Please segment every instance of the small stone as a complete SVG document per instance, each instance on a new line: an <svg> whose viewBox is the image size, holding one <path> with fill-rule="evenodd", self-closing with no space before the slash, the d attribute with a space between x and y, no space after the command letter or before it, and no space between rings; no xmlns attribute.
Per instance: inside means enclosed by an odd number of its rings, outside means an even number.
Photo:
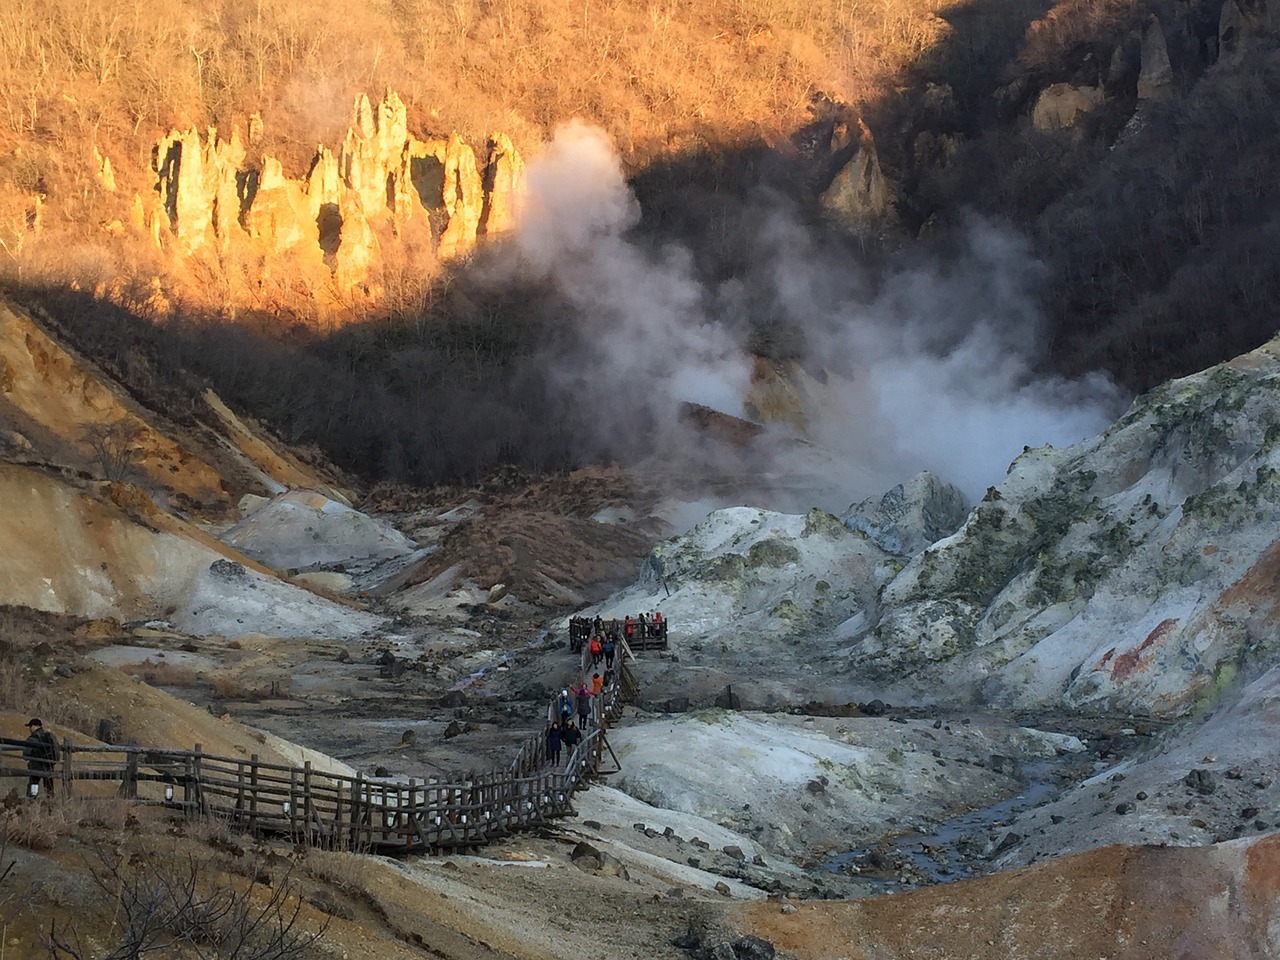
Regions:
<svg viewBox="0 0 1280 960"><path fill-rule="evenodd" d="M715 891L723 896L730 896L731 891L728 885L722 881L718 881L714 887Z"/></svg>
<svg viewBox="0 0 1280 960"><path fill-rule="evenodd" d="M633 827L636 831L643 832L647 829L647 825L643 823L633 823Z"/></svg>
<svg viewBox="0 0 1280 960"><path fill-rule="evenodd" d="M785 915L795 914L797 911L795 904L785 903L781 907L781 913Z"/></svg>
<svg viewBox="0 0 1280 960"><path fill-rule="evenodd" d="M1133 812L1136 808L1135 804L1131 802L1122 802L1115 807L1115 812L1120 815L1124 815Z"/></svg>
<svg viewBox="0 0 1280 960"><path fill-rule="evenodd" d="M663 829L662 834L665 838L672 839L675 835L674 828L668 826Z"/></svg>
<svg viewBox="0 0 1280 960"><path fill-rule="evenodd" d="M657 830L652 828L647 828L643 831L646 838L654 838L658 836Z"/></svg>
<svg viewBox="0 0 1280 960"><path fill-rule="evenodd" d="M570 854L570 859L576 861L585 857L589 857L594 858L597 862L597 869L599 862L603 862L603 857L600 850L591 844L584 841L579 841Z"/></svg>
<svg viewBox="0 0 1280 960"><path fill-rule="evenodd" d="M1257 777L1251 782L1254 787L1260 789L1267 789L1272 785L1273 781L1271 777L1265 775Z"/></svg>
<svg viewBox="0 0 1280 960"><path fill-rule="evenodd" d="M1234 780L1239 780L1243 778L1243 771L1241 767L1237 766L1227 771L1224 775L1227 779Z"/></svg>
<svg viewBox="0 0 1280 960"><path fill-rule="evenodd" d="M1190 771L1184 779L1185 785L1201 795L1213 794L1217 788L1214 776L1211 771L1198 768Z"/></svg>
<svg viewBox="0 0 1280 960"><path fill-rule="evenodd" d="M1191 826L1198 829L1206 829L1207 825L1206 821L1200 818L1195 818L1190 821Z"/></svg>
<svg viewBox="0 0 1280 960"><path fill-rule="evenodd" d="M1254 806L1250 806L1241 810L1240 815L1241 819L1250 820L1256 819L1260 811L1258 807Z"/></svg>
<svg viewBox="0 0 1280 960"><path fill-rule="evenodd" d="M723 853L735 860L742 861L746 859L746 856L740 847L736 845L731 845L723 847Z"/></svg>
<svg viewBox="0 0 1280 960"><path fill-rule="evenodd" d="M736 960L774 960L776 950L771 943L758 937L749 935L740 938L732 943L733 950Z"/></svg>
<svg viewBox="0 0 1280 960"><path fill-rule="evenodd" d="M592 820L584 820L582 824L584 828L598 830L602 829L602 824L598 821Z"/></svg>
<svg viewBox="0 0 1280 960"><path fill-rule="evenodd" d="M1144 801L1148 799L1148 794L1144 791L1139 791L1136 795L1136 800L1140 801Z"/></svg>
<svg viewBox="0 0 1280 960"><path fill-rule="evenodd" d="M1065 820L1065 816L1057 814L1052 814L1050 817L1051 822L1055 825L1063 823Z"/></svg>

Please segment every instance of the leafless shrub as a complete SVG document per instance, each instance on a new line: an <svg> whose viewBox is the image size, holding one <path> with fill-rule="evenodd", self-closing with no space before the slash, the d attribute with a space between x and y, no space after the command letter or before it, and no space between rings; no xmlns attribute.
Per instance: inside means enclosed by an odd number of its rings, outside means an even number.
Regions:
<svg viewBox="0 0 1280 960"><path fill-rule="evenodd" d="M74 930L54 925L44 941L51 960L130 960L151 956L191 955L202 958L231 957L241 960L285 960L307 956L326 931L327 921L312 925L303 918L303 903L291 869L276 877L265 864L246 874L263 882L227 878L212 855L198 855L173 849L140 851L124 854L100 847L90 873L104 895L103 911L113 919L118 941L105 953L86 947Z"/></svg>
<svg viewBox="0 0 1280 960"><path fill-rule="evenodd" d="M134 421L121 420L106 424L93 424L85 428L81 436L92 452L103 476L107 481L120 482L130 479L138 459L137 445L142 433L141 427Z"/></svg>
<svg viewBox="0 0 1280 960"><path fill-rule="evenodd" d="M164 662L157 663L147 659L128 672L152 686L189 688L195 686L198 681L197 671L189 667L173 666Z"/></svg>
<svg viewBox="0 0 1280 960"><path fill-rule="evenodd" d="M237 700L246 699L249 695L249 691L236 679L223 676L216 676L210 680L210 696L216 699L224 699Z"/></svg>

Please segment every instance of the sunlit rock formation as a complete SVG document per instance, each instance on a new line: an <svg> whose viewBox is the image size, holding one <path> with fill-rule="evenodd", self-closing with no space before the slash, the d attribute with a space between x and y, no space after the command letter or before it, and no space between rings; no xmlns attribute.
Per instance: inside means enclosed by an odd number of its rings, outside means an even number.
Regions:
<svg viewBox="0 0 1280 960"><path fill-rule="evenodd" d="M363 94L354 106L352 123L337 155L321 144L306 177L290 179L279 160L267 155L252 169L238 130L223 140L212 127L203 138L198 130L174 131L159 141L152 160L163 214L158 223L141 211L133 219L146 229L154 223L157 240L171 236L179 253L189 255L215 245L223 248L252 239L259 249L275 254L291 250L319 254L343 285L361 283L378 257L378 225L385 224L395 237L411 230L428 239L438 259L447 260L468 254L481 236L495 236L511 230L524 179L523 162L506 134L494 133L483 167L470 146L454 132L447 140L419 140L409 132L405 105L398 95L390 91L376 106ZM261 120L251 121L251 139L261 139Z"/></svg>

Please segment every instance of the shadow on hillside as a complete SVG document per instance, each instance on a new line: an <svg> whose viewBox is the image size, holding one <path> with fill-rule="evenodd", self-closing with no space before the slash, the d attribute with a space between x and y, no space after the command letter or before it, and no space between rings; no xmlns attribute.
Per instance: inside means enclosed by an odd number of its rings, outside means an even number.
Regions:
<svg viewBox="0 0 1280 960"><path fill-rule="evenodd" d="M1049 271L1042 297L1050 328L1042 370L1074 377L1100 369L1134 392L1251 350L1275 333L1274 306L1280 291L1280 123L1273 107L1280 95L1280 42L1257 26L1249 43L1232 36L1241 60L1236 67L1214 67L1221 0L1177 4L1169 0L1134 0L1130 5L1062 4L1046 27L1027 32L1052 6L1047 0L976 0L947 9L944 36L875 101L861 106L884 171L896 189L897 230L848 238L826 228L817 217L816 192L830 180L832 127L856 120L838 106L815 97L812 123L777 149L758 145L675 157L638 173L633 180L646 212L639 231L657 241L675 238L692 249L702 278L718 281L744 275L759 260L755 249L769 222L788 215L816 230L823 248L847 251L851 271L873 266L902 248L943 242L970 211L1025 233ZM1102 103L1065 130L1037 130L1029 119L1040 93L1055 83L1104 91ZM1159 15L1173 76L1161 97L1139 102L1140 42L1154 12Z"/></svg>

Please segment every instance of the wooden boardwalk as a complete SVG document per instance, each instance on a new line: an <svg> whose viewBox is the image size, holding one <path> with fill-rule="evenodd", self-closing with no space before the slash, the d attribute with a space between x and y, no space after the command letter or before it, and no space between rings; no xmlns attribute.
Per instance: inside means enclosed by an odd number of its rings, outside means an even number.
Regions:
<svg viewBox="0 0 1280 960"><path fill-rule="evenodd" d="M561 766L547 765L545 735L540 732L523 742L510 766L483 773L467 773L451 780L353 777L317 770L308 762L299 767L262 762L255 754L246 759L205 754L198 744L191 750L130 746L87 746L63 740L60 760L50 775L62 797L74 796L78 785L88 781L118 782L118 794L135 802L164 807L192 817L216 817L239 829L337 849L386 853L435 852L477 847L567 813L574 792L598 770L607 747L606 730L622 711L625 691L634 691L636 682L623 661L610 682L593 701L592 724ZM0 739L0 777L30 776L22 756L23 740Z"/></svg>

